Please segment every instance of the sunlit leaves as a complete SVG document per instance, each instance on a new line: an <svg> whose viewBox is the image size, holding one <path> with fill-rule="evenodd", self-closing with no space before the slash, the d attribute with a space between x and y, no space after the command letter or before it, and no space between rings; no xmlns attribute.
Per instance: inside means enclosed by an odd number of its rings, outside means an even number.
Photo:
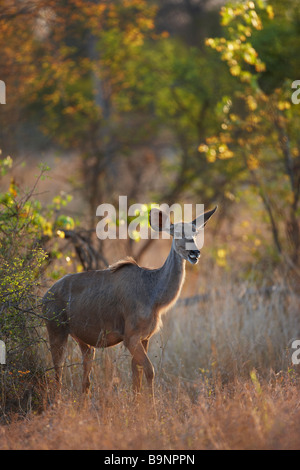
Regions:
<svg viewBox="0 0 300 470"><path fill-rule="evenodd" d="M0 176L4 176L12 166L12 162L13 162L11 157L9 156L8 156L5 158L0 160ZM0 149L0 157L2 152Z"/></svg>
<svg viewBox="0 0 300 470"><path fill-rule="evenodd" d="M71 230L75 228L75 224L73 218L69 216L61 215L57 218L57 219L55 223L56 226L67 230Z"/></svg>
<svg viewBox="0 0 300 470"><path fill-rule="evenodd" d="M272 75L272 71L283 67L277 52L283 50L283 45L278 43L277 32L283 33L288 42L296 47L297 41L290 42L290 33L287 33L288 23L294 26L293 7L290 8L289 15L279 10L281 17L276 16L275 6L259 1L253 2L245 1L225 5L221 10L224 38L211 38L206 41L207 45L216 50L227 64L231 74L237 78L238 85L231 98L232 104L229 109L221 101L219 106L221 131L216 135L208 137L199 147L199 151L205 153L209 162L216 163L226 151L220 152L226 134L225 144L233 153L233 160L239 159L246 169L243 176L250 179L252 190L258 191L270 219L273 212L280 215L280 219L285 221L287 232L293 224L293 255L296 260L300 242L298 237L296 217L299 194L295 188L295 180L299 181L299 173L296 159L298 155L297 148L299 141L296 136L300 121L300 108L291 104L291 83L294 76L288 75L289 69L284 68L284 72L278 75L286 77L275 86L261 87ZM265 53L266 63L260 56L260 46L264 52L270 38L276 43L271 55ZM273 235L280 224L273 216ZM281 242L276 241L277 250ZM267 31L263 30L267 23ZM223 102L229 99L225 96ZM270 64L270 71L266 66Z"/></svg>
<svg viewBox="0 0 300 470"><path fill-rule="evenodd" d="M2 77L10 86L10 105L13 99L25 106L32 110L38 109L40 124L43 131L65 146L78 148L85 146L87 135L103 124L105 117L104 101L108 99L108 94L114 109L118 101L118 95L127 85L124 79L124 66L129 59L139 54L144 41L154 35L154 22L156 7L145 0L132 0L112 2L100 2L76 0L54 2L53 0L46 2L42 1L20 14L15 5L7 6L11 15L10 22L1 17L0 39L3 62Z"/></svg>
<svg viewBox="0 0 300 470"><path fill-rule="evenodd" d="M22 240L22 233L25 233L24 242L29 250L30 242L34 245L44 237L52 238L55 234L57 229L74 229L75 223L72 217L61 214L61 209L67 205L72 200L72 196L62 193L54 197L52 202L43 208L40 201L34 198L32 193L23 193L14 179L11 179L6 192L0 193L0 240L1 244L0 251L4 249L3 254L10 245L15 246L15 231ZM50 169L46 164L39 164L40 173L37 180L42 181L44 176ZM12 160L9 156L7 159L0 160L0 168L5 168L5 171L12 166ZM23 245L20 244L15 247L21 250Z"/></svg>
<svg viewBox="0 0 300 470"><path fill-rule="evenodd" d="M239 21L252 26L257 29L262 29L262 24L260 19L255 10L255 3L252 1L246 1L244 2L230 3L225 6L221 8L222 25L227 26L234 20L238 19ZM260 8L263 9L265 8L265 3L260 1Z"/></svg>
<svg viewBox="0 0 300 470"><path fill-rule="evenodd" d="M7 389L11 397L21 392L20 381L27 373L32 378L36 373L37 359L33 360L32 356L35 346L41 340L37 334L41 321L40 298L41 277L50 260L58 259L63 256L58 246L59 234L59 226L62 230L75 228L73 218L61 214L61 209L72 199L67 195L63 193L54 198L51 204L45 206L36 197L35 188L49 170L48 166L44 164L39 165L40 173L33 188L25 192L12 177L9 181L7 171L14 165L10 158L0 160L3 177L6 173L3 186L7 185L7 191L0 193L0 321L1 340L5 341L7 353L7 368L1 372L9 374L11 387ZM58 272L60 278L65 272L65 267L53 268L54 275ZM72 255L66 254L63 265L68 265ZM30 367L23 371L24 365L31 363ZM3 384L3 379L8 378L3 375L1 379Z"/></svg>
<svg viewBox="0 0 300 470"><path fill-rule="evenodd" d="M259 166L259 161L255 156L250 154L247 159L247 163L248 167L250 170L254 170L258 168Z"/></svg>

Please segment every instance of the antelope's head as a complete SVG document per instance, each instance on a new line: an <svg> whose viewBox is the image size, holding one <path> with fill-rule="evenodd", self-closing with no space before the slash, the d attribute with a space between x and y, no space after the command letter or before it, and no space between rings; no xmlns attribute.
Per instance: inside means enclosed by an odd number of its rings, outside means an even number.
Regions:
<svg viewBox="0 0 300 470"><path fill-rule="evenodd" d="M168 215L164 211L155 208L150 210L150 224L153 230L161 232L163 231L168 233L174 237L174 249L182 258L188 261L192 264L196 264L200 257L200 249L202 248L204 240L203 233L204 227L208 221L215 212L218 206L209 211L205 212L189 223L181 222L172 224Z"/></svg>

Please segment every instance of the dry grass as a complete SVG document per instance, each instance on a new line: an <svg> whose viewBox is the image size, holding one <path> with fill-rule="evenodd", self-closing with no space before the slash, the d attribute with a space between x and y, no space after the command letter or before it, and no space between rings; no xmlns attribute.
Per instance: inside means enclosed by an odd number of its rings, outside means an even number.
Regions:
<svg viewBox="0 0 300 470"><path fill-rule="evenodd" d="M48 385L41 390L46 404L41 413L37 415L33 407L22 422L12 415L10 425L0 427L0 449L100 449L113 450L152 449L184 450L207 449L285 449L300 448L300 379L296 366L291 366L291 340L300 337L299 296L282 282L278 282L279 290L268 296L260 289L232 281L212 271L209 279L198 279L195 285L211 294L209 300L192 306L179 305L165 316L163 329L152 339L149 354L156 371L156 395L157 417L147 402L133 403L131 391L130 356L123 346L97 352L93 373L91 395L83 401L80 394L81 371L79 350L74 342L70 341L67 365L64 372L64 389L61 403L54 405L50 397L53 370L47 373ZM42 352L47 367L51 367L49 352L44 348ZM212 279L215 287L211 288Z"/></svg>
<svg viewBox="0 0 300 470"><path fill-rule="evenodd" d="M157 393L157 417L154 417L149 408L143 404L138 407L132 403L132 398L128 390L119 390L109 394L94 390L93 396L82 403L73 397L65 397L60 404L40 415L1 428L0 449L64 449L147 450L246 449L295 449L300 447L300 408L299 383L294 383L289 378L278 377L272 382L259 384L254 375L252 380L237 381L229 386L218 388L210 394L200 388L197 400L192 400L187 392L175 383L172 391L159 389Z"/></svg>

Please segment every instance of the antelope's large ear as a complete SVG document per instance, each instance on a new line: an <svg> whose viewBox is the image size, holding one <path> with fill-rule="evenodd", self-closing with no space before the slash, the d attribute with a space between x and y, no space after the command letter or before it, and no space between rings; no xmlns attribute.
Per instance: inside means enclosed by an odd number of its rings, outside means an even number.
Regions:
<svg viewBox="0 0 300 470"><path fill-rule="evenodd" d="M208 211L201 215L197 218L193 220L192 224L195 230L199 230L205 226L207 222L215 212L216 211L218 206L215 207L215 208L209 211Z"/></svg>
<svg viewBox="0 0 300 470"><path fill-rule="evenodd" d="M149 221L152 229L159 232L164 231L171 233L172 231L173 224L171 224L169 216L163 211L159 209L155 208L152 208L149 214Z"/></svg>

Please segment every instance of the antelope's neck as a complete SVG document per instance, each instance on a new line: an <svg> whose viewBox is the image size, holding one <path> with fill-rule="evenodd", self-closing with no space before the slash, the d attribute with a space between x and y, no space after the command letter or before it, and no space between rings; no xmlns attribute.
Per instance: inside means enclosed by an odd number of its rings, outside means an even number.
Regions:
<svg viewBox="0 0 300 470"><path fill-rule="evenodd" d="M157 270L157 275L156 304L163 308L171 307L175 303L181 292L185 277L185 260L180 257L175 250L174 241L173 241L171 249L169 255L164 264L161 268Z"/></svg>

